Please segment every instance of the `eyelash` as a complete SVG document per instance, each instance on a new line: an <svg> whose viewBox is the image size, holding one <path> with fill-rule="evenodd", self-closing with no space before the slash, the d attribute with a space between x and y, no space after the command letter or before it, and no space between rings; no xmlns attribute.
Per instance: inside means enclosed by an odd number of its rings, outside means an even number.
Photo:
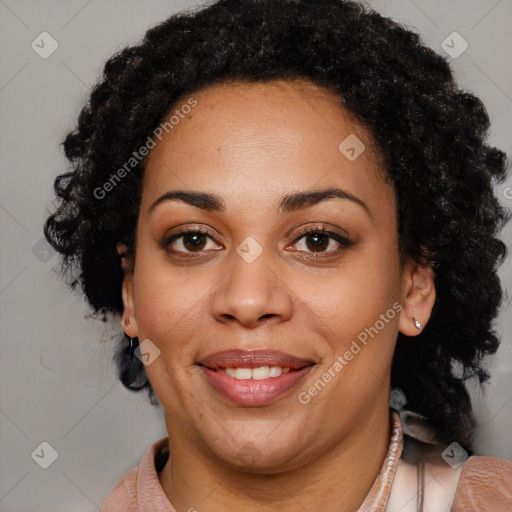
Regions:
<svg viewBox="0 0 512 512"><path fill-rule="evenodd" d="M324 225L320 227L308 228L300 229L294 241L289 245L294 245L307 235L317 235L315 234L325 235L339 243L344 249L351 247L353 244L348 238L337 233L327 230ZM200 235L205 236L213 240L213 237L210 232L202 228L186 229L186 228L166 238L160 243L165 250L175 241L187 235ZM321 251L317 253L312 252L306 257L313 259L326 257L325 254L330 255L334 252L335 253L342 252L339 250L337 251ZM200 257L203 251L194 252L189 250L184 257L193 258ZM184 251L177 251L178 255Z"/></svg>

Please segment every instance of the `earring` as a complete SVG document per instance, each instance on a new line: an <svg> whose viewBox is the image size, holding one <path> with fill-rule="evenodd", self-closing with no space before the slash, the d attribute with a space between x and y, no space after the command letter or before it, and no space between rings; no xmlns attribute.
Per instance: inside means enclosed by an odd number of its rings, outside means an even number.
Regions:
<svg viewBox="0 0 512 512"><path fill-rule="evenodd" d="M130 348L130 359L133 359L134 353L138 345L138 338L136 337L131 337L129 338Z"/></svg>
<svg viewBox="0 0 512 512"><path fill-rule="evenodd" d="M420 321L413 317L413 320L415 327L421 331L422 327Z"/></svg>

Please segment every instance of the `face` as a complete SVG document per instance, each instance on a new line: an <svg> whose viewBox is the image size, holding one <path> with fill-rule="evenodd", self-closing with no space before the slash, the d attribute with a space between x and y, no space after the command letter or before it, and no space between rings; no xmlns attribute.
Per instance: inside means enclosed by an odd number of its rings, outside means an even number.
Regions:
<svg viewBox="0 0 512 512"><path fill-rule="evenodd" d="M160 351L145 371L164 408L169 434L194 450L236 466L278 471L303 464L352 435L361 426L388 409L390 366L398 330L415 332L405 303L412 297L414 267L400 268L397 235L396 199L392 188L381 179L382 170L369 133L352 121L335 94L306 81L277 81L265 84L227 84L212 86L193 95L198 104L170 130L150 153L144 177L133 272L126 271L123 289L125 331ZM242 360L210 357L220 351L242 351ZM281 376L269 376L266 369L248 370L250 366L283 366ZM270 350L300 359L295 366L289 360ZM223 371L226 366L245 369ZM310 195L330 189L331 193Z"/></svg>

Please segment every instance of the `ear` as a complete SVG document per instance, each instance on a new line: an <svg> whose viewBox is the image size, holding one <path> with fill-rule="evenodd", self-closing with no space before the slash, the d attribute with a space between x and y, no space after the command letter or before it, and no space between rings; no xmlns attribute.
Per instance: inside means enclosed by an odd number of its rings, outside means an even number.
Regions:
<svg viewBox="0 0 512 512"><path fill-rule="evenodd" d="M423 329L430 318L436 295L434 280L435 276L433 270L429 267L422 266L410 260L405 265L402 281L402 288L403 308L400 313L398 330L406 336L417 336ZM415 324L415 320L419 321L422 329L418 329Z"/></svg>
<svg viewBox="0 0 512 512"><path fill-rule="evenodd" d="M127 247L123 244L117 244L117 251L121 258L121 266L123 270L122 295L123 305L122 324L124 332L131 337L138 337L138 330L136 321L133 294L133 264L127 255Z"/></svg>

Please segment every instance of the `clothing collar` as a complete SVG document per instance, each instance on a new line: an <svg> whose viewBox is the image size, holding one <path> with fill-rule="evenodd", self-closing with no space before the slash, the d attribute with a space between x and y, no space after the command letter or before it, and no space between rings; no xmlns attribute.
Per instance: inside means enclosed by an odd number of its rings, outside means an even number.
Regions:
<svg viewBox="0 0 512 512"><path fill-rule="evenodd" d="M143 456L139 465L136 484L139 512L150 512L156 510L160 512L176 512L174 508L170 503L159 482L158 472L165 463L169 452L168 437L164 437L154 443ZM399 414L394 410L390 408L390 417L391 437L389 447L380 469L379 473L358 512L384 512L387 504L397 466L403 451L403 430Z"/></svg>
<svg viewBox="0 0 512 512"><path fill-rule="evenodd" d="M390 410L391 437L389 447L380 469L379 473L358 512L383 512L385 511L398 463L402 454L404 442L402 426L399 414L395 410Z"/></svg>

